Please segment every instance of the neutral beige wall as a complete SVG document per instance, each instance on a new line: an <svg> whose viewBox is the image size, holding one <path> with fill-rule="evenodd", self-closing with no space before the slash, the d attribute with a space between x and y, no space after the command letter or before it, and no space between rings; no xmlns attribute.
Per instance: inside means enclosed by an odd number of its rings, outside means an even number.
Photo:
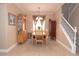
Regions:
<svg viewBox="0 0 79 59"><path fill-rule="evenodd" d="M58 16L56 17L57 21L57 33L56 31L57 35L57 40L61 42L69 48L71 48L70 43L69 44L68 40L60 27L61 17L60 19L61 13L61 8L57 13Z"/></svg>
<svg viewBox="0 0 79 59"><path fill-rule="evenodd" d="M0 4L0 48L2 49L11 47L11 46L17 42L16 39L16 25L12 26L8 25L8 12L14 14L15 15L19 15L17 14L22 13L22 11L18 9L15 5L11 4Z"/></svg>
<svg viewBox="0 0 79 59"><path fill-rule="evenodd" d="M6 41L6 27L7 15L7 8L6 4L0 4L0 50L2 48L6 48L6 43L5 45Z"/></svg>

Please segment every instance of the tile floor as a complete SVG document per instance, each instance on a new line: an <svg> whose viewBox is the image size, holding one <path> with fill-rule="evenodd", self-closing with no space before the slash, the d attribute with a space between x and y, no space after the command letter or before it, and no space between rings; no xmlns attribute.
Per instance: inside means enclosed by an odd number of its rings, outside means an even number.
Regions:
<svg viewBox="0 0 79 59"><path fill-rule="evenodd" d="M37 45L33 45L31 39L28 39L28 41L26 43L18 45L13 49L9 52L7 53L0 53L0 55L5 56L75 56L73 54L68 51L61 45L55 41L53 40L49 40L47 44L48 45L43 45L39 44Z"/></svg>

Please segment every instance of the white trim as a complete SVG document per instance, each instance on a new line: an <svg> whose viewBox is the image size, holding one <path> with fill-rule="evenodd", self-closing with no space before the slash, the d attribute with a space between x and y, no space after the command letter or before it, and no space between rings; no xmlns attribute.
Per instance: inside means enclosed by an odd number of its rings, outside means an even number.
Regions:
<svg viewBox="0 0 79 59"><path fill-rule="evenodd" d="M10 47L7 49L0 49L0 52L8 52L12 50L17 44L16 42L15 44L14 44Z"/></svg>
<svg viewBox="0 0 79 59"><path fill-rule="evenodd" d="M67 38L69 43L70 43L71 47L73 47L73 43L70 38L69 36L61 24L60 23L60 27L64 33Z"/></svg>
<svg viewBox="0 0 79 59"><path fill-rule="evenodd" d="M57 39L56 41L60 44L66 49L70 52L74 54L72 50L73 49L68 48L67 46Z"/></svg>

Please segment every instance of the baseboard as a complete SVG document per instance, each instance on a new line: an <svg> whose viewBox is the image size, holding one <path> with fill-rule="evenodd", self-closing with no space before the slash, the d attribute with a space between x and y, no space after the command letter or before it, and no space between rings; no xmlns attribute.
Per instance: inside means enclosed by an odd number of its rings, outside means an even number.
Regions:
<svg viewBox="0 0 79 59"><path fill-rule="evenodd" d="M6 53L12 50L17 44L16 42L15 44L14 44L10 47L7 49L0 49L0 52L5 52Z"/></svg>
<svg viewBox="0 0 79 59"><path fill-rule="evenodd" d="M60 44L66 49L70 52L73 53L72 51L73 50L67 47L67 46L57 39L56 41Z"/></svg>

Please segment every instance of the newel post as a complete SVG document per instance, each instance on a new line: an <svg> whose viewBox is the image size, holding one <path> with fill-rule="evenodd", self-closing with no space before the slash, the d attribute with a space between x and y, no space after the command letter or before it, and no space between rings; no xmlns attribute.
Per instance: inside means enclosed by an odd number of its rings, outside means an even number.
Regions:
<svg viewBox="0 0 79 59"><path fill-rule="evenodd" d="M74 32L75 32L74 41L73 49L73 53L76 54L76 39L77 27L75 27Z"/></svg>

